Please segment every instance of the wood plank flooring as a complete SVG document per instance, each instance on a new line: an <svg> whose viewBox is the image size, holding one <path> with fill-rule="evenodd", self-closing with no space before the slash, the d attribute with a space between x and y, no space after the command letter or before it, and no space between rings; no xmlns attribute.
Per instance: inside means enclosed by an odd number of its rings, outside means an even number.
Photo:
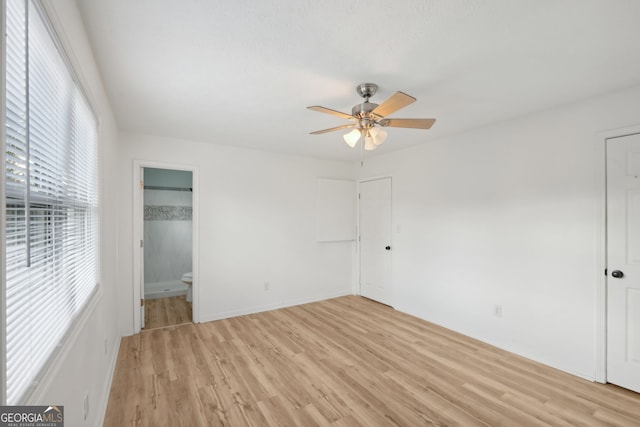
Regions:
<svg viewBox="0 0 640 427"><path fill-rule="evenodd" d="M145 330L148 330L163 327L182 324L192 322L192 307L191 303L186 302L186 296L180 296L152 299L145 300Z"/></svg>
<svg viewBox="0 0 640 427"><path fill-rule="evenodd" d="M640 426L640 395L614 386L593 383L514 355L360 297L350 296L310 304L212 322L157 329L123 338L109 400L105 426L388 426L449 425L472 426Z"/></svg>

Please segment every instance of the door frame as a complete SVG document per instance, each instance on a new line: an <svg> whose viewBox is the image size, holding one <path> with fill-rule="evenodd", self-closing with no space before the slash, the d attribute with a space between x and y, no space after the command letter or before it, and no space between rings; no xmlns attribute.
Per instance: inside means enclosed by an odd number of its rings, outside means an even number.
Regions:
<svg viewBox="0 0 640 427"><path fill-rule="evenodd" d="M142 286L141 273L144 269L140 242L144 236L144 227L143 190L141 186L143 168L153 168L187 171L192 172L192 266L193 270L192 299L192 320L195 324L200 322L200 307L199 302L200 288L198 280L200 276L199 271L199 175L198 166L192 165L159 162L144 160L133 160L133 231L132 235L133 259L133 305L134 335L141 331L140 301L142 297Z"/></svg>
<svg viewBox="0 0 640 427"><path fill-rule="evenodd" d="M357 234L356 239L357 257L356 261L357 267L357 280L355 288L355 294L361 296L361 246L360 233L361 229L360 218L361 209L360 202L360 190L362 183L387 178L391 180L391 243L392 248L391 253L391 280L390 284L391 288L391 307L395 307L396 297L396 291L393 278L394 254L393 247L394 249L393 228L394 219L393 196L393 176L390 174L386 175L379 175L358 179L357 184L357 207L356 211L357 219L356 223L357 225Z"/></svg>
<svg viewBox="0 0 640 427"><path fill-rule="evenodd" d="M598 229L596 235L597 263L596 268L596 303L595 372L595 381L601 383L607 383L607 276L603 273L607 267L607 173L606 163L607 140L613 139L640 133L640 124L632 126L605 131L597 133L596 155L597 165L596 164L598 187Z"/></svg>

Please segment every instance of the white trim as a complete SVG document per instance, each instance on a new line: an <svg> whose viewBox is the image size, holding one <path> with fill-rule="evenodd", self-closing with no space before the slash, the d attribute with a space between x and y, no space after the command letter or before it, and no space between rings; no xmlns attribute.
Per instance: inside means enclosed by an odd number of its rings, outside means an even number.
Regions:
<svg viewBox="0 0 640 427"><path fill-rule="evenodd" d="M97 427L103 426L107 408L116 367L120 348L121 340L119 337L116 341L116 345L112 347L112 354L109 361L108 372L108 379L103 390L102 399L99 399L99 405L97 409L97 413L95 425Z"/></svg>
<svg viewBox="0 0 640 427"><path fill-rule="evenodd" d="M356 245L356 260L357 270L356 275L357 281L355 285L356 290L355 295L361 295L361 268L360 221L360 188L362 183L383 179L391 179L391 241L390 243L392 248L391 255L391 298L392 300L390 306L395 308L396 298L396 287L394 281L394 231L394 201L393 196L394 192L393 181L393 175L388 174L386 175L379 175L363 178L357 180L357 208L356 213L357 217L356 222L357 226Z"/></svg>
<svg viewBox="0 0 640 427"><path fill-rule="evenodd" d="M142 203L142 192L140 188L141 176L141 171L144 167L188 171L192 172L192 255L193 277L192 291L193 301L192 320L195 324L200 322L200 288L198 280L200 276L199 270L199 166L141 160L133 160L133 231L132 235L133 259L133 320L134 334L140 332L141 328L140 308L141 290L143 285L141 281L141 271L142 263L140 247L140 241L143 237L142 220L143 216Z"/></svg>
<svg viewBox="0 0 640 427"><path fill-rule="evenodd" d="M595 381L602 383L606 383L606 299L606 278L604 274L607 265L606 256L606 139L598 139L596 149L597 197L597 213L596 250L597 255L596 264L596 286L595 353L595 368L594 377Z"/></svg>
<svg viewBox="0 0 640 427"><path fill-rule="evenodd" d="M632 126L630 126L617 129L608 130L599 132L597 134L599 138L599 143L603 143L607 139L622 137L640 133L640 124Z"/></svg>
<svg viewBox="0 0 640 427"><path fill-rule="evenodd" d="M139 333L141 329L141 319L140 312L141 286L140 270L142 261L138 242L142 239L143 231L141 223L141 218L143 214L141 205L142 201L141 192L139 188L139 184L141 180L141 169L142 167L138 161L134 160L133 165L133 207L132 211L133 215L133 221L132 246L133 250L132 254L133 264L132 268L133 274L132 280L133 286L133 306L133 328L134 334Z"/></svg>
<svg viewBox="0 0 640 427"><path fill-rule="evenodd" d="M206 314L201 317L201 322L206 322L241 316L290 307L300 305L351 295L353 293L342 291L330 293L315 295L316 296L293 299L277 303L263 305L217 313Z"/></svg>
<svg viewBox="0 0 640 427"><path fill-rule="evenodd" d="M503 345L506 343L497 341L486 336L469 335L463 331L452 329L449 326L424 317L424 315L411 310L407 310L401 307L396 309L401 312L414 317L453 331L458 334L468 337L474 340L478 340L482 342L508 352L541 364L589 381L594 381L594 377L590 373L567 369L567 366L562 366L545 358L541 358L538 354L533 354L529 351L522 351L522 350L509 345Z"/></svg>
<svg viewBox="0 0 640 427"><path fill-rule="evenodd" d="M606 206L606 143L608 139L616 138L640 133L640 125L621 128L597 133L596 149L596 165L597 181L596 185L597 201L597 215L596 248L597 259L596 266L596 297L595 369L594 377L596 382L607 383L607 280L604 271L607 267L607 250L606 229L607 225Z"/></svg>

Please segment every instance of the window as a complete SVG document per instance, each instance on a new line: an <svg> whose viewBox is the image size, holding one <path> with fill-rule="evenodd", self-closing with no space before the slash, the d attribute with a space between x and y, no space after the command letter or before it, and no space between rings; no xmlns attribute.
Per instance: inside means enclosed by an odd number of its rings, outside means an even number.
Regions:
<svg viewBox="0 0 640 427"><path fill-rule="evenodd" d="M97 127L95 118L74 76L38 2L29 0L6 0L5 170L6 218L5 230L6 300L6 404L22 404L97 288L98 207L97 198Z"/></svg>

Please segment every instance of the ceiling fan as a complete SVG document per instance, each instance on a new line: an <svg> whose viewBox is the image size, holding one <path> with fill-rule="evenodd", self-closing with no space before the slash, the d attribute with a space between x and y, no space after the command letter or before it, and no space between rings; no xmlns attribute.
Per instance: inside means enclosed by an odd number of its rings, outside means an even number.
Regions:
<svg viewBox="0 0 640 427"><path fill-rule="evenodd" d="M352 109L352 113L348 114L320 106L309 106L308 109L338 116L352 121L352 123L309 133L315 135L345 129L354 128L342 137L349 146L354 147L363 136L364 138L364 150L374 150L387 139L387 133L380 127L392 127L426 129L430 129L436 120L432 119L414 119L386 118L386 116L416 101L416 98L399 91L395 93L380 105L368 101L376 93L378 86L373 83L364 83L357 86L356 90L359 95L364 98L365 102L355 105Z"/></svg>

